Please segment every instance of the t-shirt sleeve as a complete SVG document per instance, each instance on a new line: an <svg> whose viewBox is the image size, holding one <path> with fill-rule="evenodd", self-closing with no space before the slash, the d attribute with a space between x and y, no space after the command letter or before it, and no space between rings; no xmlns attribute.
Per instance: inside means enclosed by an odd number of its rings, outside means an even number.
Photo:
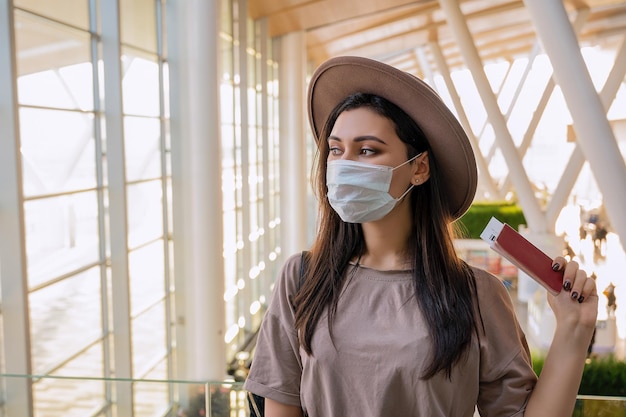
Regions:
<svg viewBox="0 0 626 417"><path fill-rule="evenodd" d="M290 300L296 290L299 274L301 256L297 254L290 257L284 265L275 285L269 307L263 319L259 333L250 371L244 385L245 389L255 394L289 405L300 406L300 385L302 370L297 333L294 327L294 314Z"/></svg>
<svg viewBox="0 0 626 417"><path fill-rule="evenodd" d="M511 297L501 281L496 277L482 270L475 269L479 304L482 321L480 340L480 384L477 405L482 417L505 417L523 415L529 397L537 378L534 372L527 342L517 318Z"/></svg>

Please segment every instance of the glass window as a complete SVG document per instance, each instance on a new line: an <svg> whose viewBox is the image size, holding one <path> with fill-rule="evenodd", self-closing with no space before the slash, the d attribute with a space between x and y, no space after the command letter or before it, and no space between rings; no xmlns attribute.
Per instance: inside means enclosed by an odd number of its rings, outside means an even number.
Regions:
<svg viewBox="0 0 626 417"><path fill-rule="evenodd" d="M14 0L13 2L15 7L24 9L45 17L85 30L89 30L89 9L88 11L89 2L85 0L56 0L52 1L30 0Z"/></svg>
<svg viewBox="0 0 626 417"><path fill-rule="evenodd" d="M49 109L21 108L20 113L20 131L22 139L21 145L23 164L24 194L28 196L36 196L92 188L97 185L96 172L93 114Z"/></svg>
<svg viewBox="0 0 626 417"><path fill-rule="evenodd" d="M127 191L128 222L129 244L131 249L163 237L163 226L162 183L160 179L152 181L135 184L128 186Z"/></svg>
<svg viewBox="0 0 626 417"><path fill-rule="evenodd" d="M31 354L33 361L33 374L43 374L57 368L70 356L78 354L92 343L102 337L102 332L100 268L96 267L31 293L29 299L32 342ZM95 362L88 369L98 368L100 359Z"/></svg>
<svg viewBox="0 0 626 417"><path fill-rule="evenodd" d="M132 181L148 179L161 176L161 126L159 120L154 118L131 117L127 115L124 120L126 170L127 180Z"/></svg>
<svg viewBox="0 0 626 417"><path fill-rule="evenodd" d="M110 3L85 0L16 0L14 12L20 137L15 139L22 156L24 210L31 355L34 373L102 377L116 372L127 363L133 363L134 377L166 378L174 374L173 363L174 342L167 313L173 312L173 241L165 240L164 229L172 232L170 142L168 68L165 55L156 49L165 33L157 24L157 14L166 11L162 1L144 0L120 0L120 22L105 21L116 16L100 16L101 7ZM34 410L46 410L51 401L63 408L65 401L77 409L84 404L88 415L111 399L111 388L102 382L64 381L44 378L33 382ZM119 109L106 109L105 95L117 89L122 91L124 138L108 136L123 143L125 147L106 147L107 126L119 126ZM109 258L112 242L128 241L128 270L118 268L114 284L130 288L130 302L112 291L112 271L121 263ZM172 392L166 390L159 401L151 401L140 388L134 396L135 411L150 410L149 415L162 414L172 403ZM107 61L102 58L109 44L103 43L98 30L104 26L113 27L120 24L122 55ZM122 163L125 168L123 198L111 198L107 179ZM122 86L104 82L103 74L116 70L120 64L122 73ZM130 340L109 337L114 319L117 330L130 332ZM108 218L109 212L123 213L125 218ZM132 307L132 318L125 315L126 307ZM98 28L90 28L90 22L97 22Z"/></svg>
<svg viewBox="0 0 626 417"><path fill-rule="evenodd" d="M121 39L123 44L135 46L140 49L154 53L157 53L157 47L156 36L157 32L156 23L156 6L158 2L153 0L120 0L120 20Z"/></svg>
<svg viewBox="0 0 626 417"><path fill-rule="evenodd" d="M130 48L123 48L123 56L122 58L124 70L123 75L123 101L124 113L130 115L154 117L158 117L160 113L159 84L159 78L158 67L156 64L155 57L142 54L138 51Z"/></svg>
<svg viewBox="0 0 626 417"><path fill-rule="evenodd" d="M15 15L17 60L18 82L18 99L20 104L83 110L93 110L92 81L90 67L90 34L27 13L16 11Z"/></svg>
<svg viewBox="0 0 626 417"><path fill-rule="evenodd" d="M90 265L100 261L99 257L98 206L96 192L92 191L43 199L28 201L24 204L29 287L33 288L41 285L48 281Z"/></svg>

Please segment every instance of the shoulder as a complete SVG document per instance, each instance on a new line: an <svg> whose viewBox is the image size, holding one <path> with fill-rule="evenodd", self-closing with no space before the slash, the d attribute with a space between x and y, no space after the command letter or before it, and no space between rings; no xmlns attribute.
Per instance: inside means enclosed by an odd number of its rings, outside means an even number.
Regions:
<svg viewBox="0 0 626 417"><path fill-rule="evenodd" d="M525 349L526 342L524 333L519 323L514 303L502 280L490 273L478 268L472 268L476 280L477 302L482 324L482 337L481 344L486 343L491 351L503 357L517 353L521 349Z"/></svg>
<svg viewBox="0 0 626 417"><path fill-rule="evenodd" d="M503 303L508 306L512 306L512 301L509 292L501 279L494 275L482 269L475 267L470 267L473 273L476 281L477 299L480 307L491 305L495 303Z"/></svg>
<svg viewBox="0 0 626 417"><path fill-rule="evenodd" d="M300 274L304 271L302 271L303 253L299 252L290 255L283 264L282 269L277 284L285 287L283 288L291 293L296 292L298 286Z"/></svg>
<svg viewBox="0 0 626 417"><path fill-rule="evenodd" d="M501 279L486 271L478 268L472 268L476 281L476 296L478 311L481 319L484 335L490 340L510 337L517 343L520 339L524 339L523 331L520 327L514 303L508 290Z"/></svg>
<svg viewBox="0 0 626 417"><path fill-rule="evenodd" d="M297 292L299 285L299 281L301 272L302 258L302 253L298 252L291 255L286 259L275 282L272 297L274 303L289 304L292 296Z"/></svg>

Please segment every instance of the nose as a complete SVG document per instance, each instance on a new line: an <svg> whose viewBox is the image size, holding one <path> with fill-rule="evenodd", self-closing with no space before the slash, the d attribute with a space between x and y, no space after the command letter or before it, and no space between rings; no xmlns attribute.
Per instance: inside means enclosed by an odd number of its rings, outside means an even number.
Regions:
<svg viewBox="0 0 626 417"><path fill-rule="evenodd" d="M348 160L352 161L360 159L359 158L359 148L358 146L354 146L351 142L344 142L344 147L339 156L339 159L344 160Z"/></svg>

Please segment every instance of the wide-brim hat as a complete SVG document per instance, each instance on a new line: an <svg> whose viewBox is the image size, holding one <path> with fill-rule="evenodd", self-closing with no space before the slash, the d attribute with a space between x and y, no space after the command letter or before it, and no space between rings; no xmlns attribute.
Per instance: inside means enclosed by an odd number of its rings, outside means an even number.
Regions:
<svg viewBox="0 0 626 417"><path fill-rule="evenodd" d="M442 174L443 194L447 202L451 215L456 219L462 216L470 206L475 196L477 185L477 171L475 157L467 135L457 119L433 89L417 77L381 62L363 57L349 56L342 56L329 59L318 67L312 76L308 89L308 109L309 119L316 141L324 138L319 137L332 110L345 98L355 93L375 94L384 98L398 106L414 120L424 133Z"/></svg>

